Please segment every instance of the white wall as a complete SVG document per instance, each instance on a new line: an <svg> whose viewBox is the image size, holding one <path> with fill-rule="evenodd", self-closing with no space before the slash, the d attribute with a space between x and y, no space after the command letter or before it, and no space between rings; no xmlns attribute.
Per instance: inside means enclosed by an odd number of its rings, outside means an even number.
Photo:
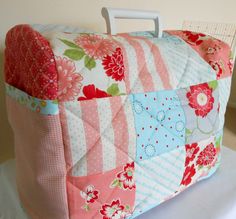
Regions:
<svg viewBox="0 0 236 219"><path fill-rule="evenodd" d="M8 29L16 24L23 23L40 23L45 24L52 23L74 25L84 27L98 31L105 32L105 24L100 12L101 8L105 6L125 8L131 8L151 10L159 10L163 16L165 27L171 29L181 28L182 21L186 19L190 20L207 21L231 23L236 23L236 0L0 0L0 44L2 48L3 46L4 37ZM6 118L3 83L1 70L2 64L2 52L0 51L0 122L0 161L13 155L13 150L11 145L13 145L12 134ZM148 29L152 29L153 25L151 22L137 21L118 21L118 30L125 31ZM236 89L234 89L234 93L233 98L236 103Z"/></svg>
<svg viewBox="0 0 236 219"><path fill-rule="evenodd" d="M179 27L184 19L200 20L207 21L232 22L236 21L236 0L0 0L0 38L2 38L8 29L12 26L18 23L56 23L78 25L91 28L100 31L105 31L103 19L100 14L100 10L102 6L121 7L154 10L159 10L165 19L166 26L169 28L175 27ZM123 22L124 28L129 31L130 26L128 22Z"/></svg>

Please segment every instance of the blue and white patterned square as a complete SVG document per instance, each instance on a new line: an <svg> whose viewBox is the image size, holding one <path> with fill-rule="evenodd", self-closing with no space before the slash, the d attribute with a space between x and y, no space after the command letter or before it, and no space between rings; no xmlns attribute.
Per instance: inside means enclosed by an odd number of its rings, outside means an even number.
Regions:
<svg viewBox="0 0 236 219"><path fill-rule="evenodd" d="M179 192L180 186L182 180L185 167L185 162L186 154L185 147L183 146L179 148L167 153L160 155L148 160L135 164L135 176L136 186L135 209L133 215L130 219L134 218L143 213L160 204L171 197L175 195Z"/></svg>
<svg viewBox="0 0 236 219"><path fill-rule="evenodd" d="M151 158L163 153L167 152L184 145L185 143L185 115L176 92L172 90L167 91L152 92L141 94L136 94L130 95L130 99L133 107L134 116L135 120L135 126L137 134L137 143L136 160L137 162Z"/></svg>

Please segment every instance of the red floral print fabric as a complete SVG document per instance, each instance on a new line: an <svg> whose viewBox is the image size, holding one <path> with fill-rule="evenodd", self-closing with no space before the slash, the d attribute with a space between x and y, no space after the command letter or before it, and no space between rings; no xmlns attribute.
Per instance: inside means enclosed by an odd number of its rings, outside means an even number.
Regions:
<svg viewBox="0 0 236 219"><path fill-rule="evenodd" d="M126 189L130 189L131 191L134 187L135 189L134 173L134 162L130 163L127 163L125 167L124 165L124 171L121 172L117 174L117 177L120 183L121 182L123 184L123 188Z"/></svg>
<svg viewBox="0 0 236 219"><path fill-rule="evenodd" d="M194 164L190 165L192 166L188 166L185 170L182 181L181 180L181 185L183 185L187 186L192 182L192 178L195 174L196 172Z"/></svg>
<svg viewBox="0 0 236 219"><path fill-rule="evenodd" d="M109 55L105 56L102 62L103 65L107 75L110 77L111 77L117 81L120 81L124 79L124 71L123 56L120 48L116 48L116 50L111 56Z"/></svg>
<svg viewBox="0 0 236 219"><path fill-rule="evenodd" d="M199 155L197 160L197 164L200 165L206 166L207 165L211 164L215 158L216 154L216 149L213 144L212 142L211 144L207 145L207 146Z"/></svg>
<svg viewBox="0 0 236 219"><path fill-rule="evenodd" d="M205 84L194 85L196 86L190 86L190 90L186 95L189 101L189 106L191 107L195 110L195 114L198 116L204 117L212 110L214 102L214 98L212 94L212 90L207 83L203 83Z"/></svg>
<svg viewBox="0 0 236 219"><path fill-rule="evenodd" d="M86 203L92 203L99 198L98 197L99 192L96 190L95 189L93 185L89 185L89 187L88 185L85 192L81 191L80 193L81 197L85 199Z"/></svg>
<svg viewBox="0 0 236 219"><path fill-rule="evenodd" d="M100 213L103 215L103 219L120 219L124 218L125 214L124 210L124 206L122 204L121 206L120 200L115 200L110 204L105 204L103 205L101 211L100 209Z"/></svg>
<svg viewBox="0 0 236 219"><path fill-rule="evenodd" d="M194 144L188 144L185 146L186 150L186 155L185 166L188 166L190 162L194 160L196 155L199 151L200 149L197 143L192 143Z"/></svg>
<svg viewBox="0 0 236 219"><path fill-rule="evenodd" d="M185 36L185 38L184 38L186 42L192 45L200 45L203 41L203 39L201 39L207 35L200 33L196 33L189 31L183 31L183 32Z"/></svg>
<svg viewBox="0 0 236 219"><path fill-rule="evenodd" d="M79 102L81 100L87 100L95 98L102 98L112 96L108 94L108 93L97 88L92 84L88 85L83 87L83 91L84 97L80 97L78 98Z"/></svg>
<svg viewBox="0 0 236 219"><path fill-rule="evenodd" d="M218 61L209 61L209 63L216 72L217 76L217 79L219 79L223 73L223 63Z"/></svg>

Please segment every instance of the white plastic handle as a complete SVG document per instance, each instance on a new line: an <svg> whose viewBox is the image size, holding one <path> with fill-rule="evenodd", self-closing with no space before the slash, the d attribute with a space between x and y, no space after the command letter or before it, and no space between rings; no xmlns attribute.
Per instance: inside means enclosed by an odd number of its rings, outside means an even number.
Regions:
<svg viewBox="0 0 236 219"><path fill-rule="evenodd" d="M159 12L153 11L137 10L125 9L111 8L103 7L101 11L102 15L104 18L106 22L107 29L107 33L110 34L114 35L118 32L116 32L115 18L122 19L150 19L154 21L155 27L155 36L157 37L161 37L162 35L162 29Z"/></svg>

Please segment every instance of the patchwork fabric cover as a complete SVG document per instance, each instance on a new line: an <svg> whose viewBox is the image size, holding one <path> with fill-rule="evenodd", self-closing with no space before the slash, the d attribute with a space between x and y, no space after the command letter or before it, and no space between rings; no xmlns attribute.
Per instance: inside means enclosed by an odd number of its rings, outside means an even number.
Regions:
<svg viewBox="0 0 236 219"><path fill-rule="evenodd" d="M193 184L212 175L220 164L220 150L225 110L229 95L233 63L230 47L222 41L203 34L186 31L166 31L162 38L155 38L151 32L126 33L113 36L95 33L76 33L43 31L41 34L28 25L18 25L11 29L6 36L5 65L6 96L9 120L14 132L15 140L18 191L24 208L32 219L110 219L133 218L175 196Z"/></svg>

